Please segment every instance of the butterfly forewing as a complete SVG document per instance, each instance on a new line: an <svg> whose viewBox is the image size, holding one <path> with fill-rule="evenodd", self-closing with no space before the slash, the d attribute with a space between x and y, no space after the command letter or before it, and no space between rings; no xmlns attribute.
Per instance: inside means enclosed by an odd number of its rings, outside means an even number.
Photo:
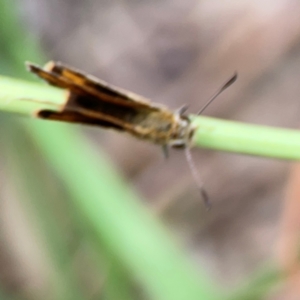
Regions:
<svg viewBox="0 0 300 300"><path fill-rule="evenodd" d="M80 71L73 68L68 67L60 63L50 62L45 65L44 70L50 72L54 74L58 77L71 82L82 90L82 92L91 95L95 96L99 100L118 104L124 106L132 106L150 109L154 111L155 110L159 110L159 107L152 106L150 101L143 97L134 93L125 90L120 88L115 87L97 78L90 75L87 75Z"/></svg>

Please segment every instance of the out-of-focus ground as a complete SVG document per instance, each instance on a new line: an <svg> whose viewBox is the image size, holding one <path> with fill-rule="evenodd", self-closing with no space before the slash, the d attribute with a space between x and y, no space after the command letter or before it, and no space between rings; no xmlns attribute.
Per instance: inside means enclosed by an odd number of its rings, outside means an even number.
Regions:
<svg viewBox="0 0 300 300"><path fill-rule="evenodd" d="M206 111L206 115L245 122L298 129L300 122L300 2L293 0L267 1L221 1L203 0L125 1L21 0L19 9L23 22L40 41L49 59L58 60L82 69L118 86L128 89L175 109L187 103L191 112L196 112L219 87L237 70L239 76L238 81L216 100ZM207 268L208 272L225 285L232 286L262 263L275 255L279 237L284 195L291 163L272 159L242 156L198 149L193 150L193 155L213 204L213 209L206 213L182 152L173 150L169 161L164 161L162 153L157 147L116 132L92 128L83 128L95 147L103 147L132 184L147 200L149 206L163 216L176 236L181 240L196 263Z"/></svg>

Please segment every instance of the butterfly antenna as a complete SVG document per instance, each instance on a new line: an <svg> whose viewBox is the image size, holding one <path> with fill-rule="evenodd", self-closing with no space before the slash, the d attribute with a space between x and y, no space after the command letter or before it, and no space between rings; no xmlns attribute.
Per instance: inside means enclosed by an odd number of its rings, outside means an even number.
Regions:
<svg viewBox="0 0 300 300"><path fill-rule="evenodd" d="M210 210L211 206L211 202L210 201L207 193L205 189L204 190L204 185L200 177L200 175L198 171L195 166L195 164L192 157L190 149L187 145L185 148L185 153L187 161L193 177L197 185L202 198L203 198L204 203L207 210Z"/></svg>
<svg viewBox="0 0 300 300"><path fill-rule="evenodd" d="M237 73L235 72L233 76L218 90L217 91L209 100L197 114L197 115L201 115L206 108L218 97L221 93L235 82L237 78Z"/></svg>

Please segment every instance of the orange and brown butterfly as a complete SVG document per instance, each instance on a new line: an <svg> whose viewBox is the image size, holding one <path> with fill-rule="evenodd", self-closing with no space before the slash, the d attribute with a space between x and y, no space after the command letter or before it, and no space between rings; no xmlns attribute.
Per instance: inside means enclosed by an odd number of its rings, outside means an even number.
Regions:
<svg viewBox="0 0 300 300"><path fill-rule="evenodd" d="M92 76L75 69L66 66L60 63L50 61L43 68L31 63L27 63L28 70L35 74L50 84L67 90L67 97L65 103L57 110L40 110L35 114L39 118L92 125L115 129L129 133L138 138L146 140L162 146L166 157L168 154L168 146L185 148L188 161L195 179L199 182L197 172L192 163L189 148L195 129L192 125L188 117L184 114L186 110L186 105L174 112L173 112L166 107L158 104L153 103L143 97L133 93L110 85ZM234 75L209 101L200 112L200 113L225 89L235 81L237 75ZM202 195L206 203L208 202L206 194L202 187L202 183L198 183Z"/></svg>
<svg viewBox="0 0 300 300"><path fill-rule="evenodd" d="M53 62L49 62L43 68L31 63L27 63L28 69L32 72L52 85L67 90L68 94L65 104L61 107L60 111L42 110L37 113L37 117L68 122L74 122L111 128L127 132L138 138L150 141L165 147L169 145L177 147L184 146L188 144L193 134L194 128L191 127L188 117L184 115L185 108L180 109L174 113L167 108L161 105L152 103L143 97L133 93L110 85L94 77L59 63Z"/></svg>

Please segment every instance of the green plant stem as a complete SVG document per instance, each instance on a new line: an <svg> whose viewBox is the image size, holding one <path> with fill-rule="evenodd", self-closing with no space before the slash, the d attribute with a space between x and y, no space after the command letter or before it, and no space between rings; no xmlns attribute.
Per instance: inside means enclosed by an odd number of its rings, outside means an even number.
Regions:
<svg viewBox="0 0 300 300"><path fill-rule="evenodd" d="M298 130L284 129L272 127L247 124L236 122L223 120L207 117L198 117L192 116L192 125L197 128L194 135L193 142L194 146L230 152L275 158L293 160L300 160L300 131Z"/></svg>
<svg viewBox="0 0 300 300"><path fill-rule="evenodd" d="M247 124L200 116L202 117L191 116L192 124L196 129L193 140L193 145L196 147L210 148L211 149L253 155L292 160L300 160L300 131L295 130ZM66 100L65 91L45 85L4 77L0 77L0 110L10 112L17 113L29 116L33 116L36 111L42 109L58 109Z"/></svg>
<svg viewBox="0 0 300 300"><path fill-rule="evenodd" d="M2 111L15 113L24 115L25 116L33 116L36 111L42 109L58 109L59 105L63 104L65 100L65 91L50 86L28 81L10 78L4 76L0 76L0 110Z"/></svg>

